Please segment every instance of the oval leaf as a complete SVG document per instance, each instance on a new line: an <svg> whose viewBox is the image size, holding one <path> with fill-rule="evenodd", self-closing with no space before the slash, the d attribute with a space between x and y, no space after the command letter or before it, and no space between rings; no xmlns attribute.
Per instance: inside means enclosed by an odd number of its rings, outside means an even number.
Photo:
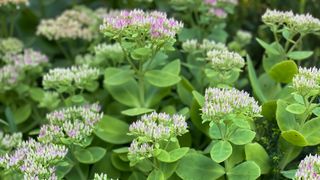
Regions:
<svg viewBox="0 0 320 180"><path fill-rule="evenodd" d="M232 145L227 141L220 140L215 144L214 144L210 152L211 159L218 163L224 161L229 158L232 153Z"/></svg>
<svg viewBox="0 0 320 180"><path fill-rule="evenodd" d="M143 114L144 114L154 111L154 109L142 108L131 108L133 109L128 109L121 112L123 114L129 116L137 116Z"/></svg>
<svg viewBox="0 0 320 180"><path fill-rule="evenodd" d="M246 160L251 160L255 162L260 168L261 172L261 174L267 174L270 170L271 169L270 162L271 162L267 152L266 151L260 144L256 143L250 143L245 145L245 152Z"/></svg>
<svg viewBox="0 0 320 180"><path fill-rule="evenodd" d="M272 77L275 81L283 83L287 83L291 82L294 75L298 73L298 68L295 62L291 60L287 60L276 64L271 68L268 74Z"/></svg>
<svg viewBox="0 0 320 180"><path fill-rule="evenodd" d="M228 180L253 180L257 179L260 175L260 169L258 165L255 162L251 161L247 161L245 162L240 164L233 168L228 172L227 171Z"/></svg>
<svg viewBox="0 0 320 180"><path fill-rule="evenodd" d="M107 115L103 117L102 120L97 123L96 127L94 132L98 137L107 142L114 144L123 144L131 142L133 138L132 137L127 135L127 134L129 130L129 125L126 123L122 121Z"/></svg>
<svg viewBox="0 0 320 180"><path fill-rule="evenodd" d="M178 83L181 79L180 77L172 73L164 72L166 71L156 70L153 70L146 72L145 75L146 80L151 84L158 87L168 87Z"/></svg>
<svg viewBox="0 0 320 180"><path fill-rule="evenodd" d="M292 51L294 52L290 52L287 54L287 58L288 57L294 60L302 60L308 58L313 55L313 51Z"/></svg>
<svg viewBox="0 0 320 180"><path fill-rule="evenodd" d="M248 143L252 141L254 138L256 134L255 132L248 129L237 129L230 137L229 139L233 144L238 145L243 145Z"/></svg>
<svg viewBox="0 0 320 180"><path fill-rule="evenodd" d="M177 168L176 172L179 177L185 180L215 180L225 174L224 168L220 165L216 163L209 158L201 154L197 153L190 153L181 159Z"/></svg>
<svg viewBox="0 0 320 180"><path fill-rule="evenodd" d="M82 163L87 164L92 164L97 162L103 158L106 153L106 149L99 147L88 147L90 148L82 149L84 148L79 148L74 151L74 154L77 160Z"/></svg>
<svg viewBox="0 0 320 180"><path fill-rule="evenodd" d="M114 85L119 85L123 84L127 82L131 79L134 74L134 72L133 71L128 69L126 70L121 69L117 68L108 68L105 70L104 79L104 84L111 85L116 86Z"/></svg>
<svg viewBox="0 0 320 180"><path fill-rule="evenodd" d="M281 133L281 136L287 141L294 145L299 146L306 146L308 144L307 141L303 135L299 132L295 130L288 130L290 131L285 131Z"/></svg>

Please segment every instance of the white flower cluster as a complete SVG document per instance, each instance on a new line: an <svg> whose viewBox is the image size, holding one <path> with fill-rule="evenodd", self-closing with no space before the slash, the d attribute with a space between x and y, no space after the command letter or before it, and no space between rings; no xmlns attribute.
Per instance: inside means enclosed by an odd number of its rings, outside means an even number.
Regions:
<svg viewBox="0 0 320 180"><path fill-rule="evenodd" d="M27 5L29 4L29 0L0 0L0 7L6 5L10 5L10 4L18 6L19 5L24 5L22 4Z"/></svg>
<svg viewBox="0 0 320 180"><path fill-rule="evenodd" d="M82 7L83 8L78 8L67 10L55 19L42 20L39 25L37 29L37 35L42 35L46 37L46 38L50 40L71 39L81 39L89 41L93 39L96 33L94 29L98 19L95 15L94 12L89 9Z"/></svg>
<svg viewBox="0 0 320 180"><path fill-rule="evenodd" d="M242 30L238 30L240 31L237 31L235 39L239 42L243 44L246 44L250 42L252 38L252 36L250 32Z"/></svg>
<svg viewBox="0 0 320 180"><path fill-rule="evenodd" d="M99 61L104 61L108 60L113 62L114 63L120 63L124 61L124 56L125 56L123 51L122 48L119 43L112 44L108 44L102 43L104 44L99 44L96 46L95 46L94 50L96 58Z"/></svg>
<svg viewBox="0 0 320 180"><path fill-rule="evenodd" d="M51 69L43 78L43 85L45 89L53 89L58 91L59 92L67 92L72 91L77 88L80 89L86 89L88 85L97 80L100 74L100 73L99 69L86 66L73 66L70 68L59 68Z"/></svg>
<svg viewBox="0 0 320 180"><path fill-rule="evenodd" d="M288 27L291 31L305 34L310 33L315 33L320 31L320 20L316 18L309 14L295 14L291 11L284 11L272 10L268 9L264 14L262 17L262 21L266 24L270 26L284 26Z"/></svg>
<svg viewBox="0 0 320 180"><path fill-rule="evenodd" d="M210 62L212 69L220 71L226 71L235 70L239 71L244 67L245 63L244 59L238 53L232 52L225 50L212 50L207 53L207 58Z"/></svg>
<svg viewBox="0 0 320 180"><path fill-rule="evenodd" d="M131 124L129 128L129 135L133 135L136 137L131 144L128 155L129 160L134 163L139 161L145 158L153 157L154 147L161 141L169 141L173 138L180 136L188 132L187 128L187 124L184 116L175 114L171 116L165 113L158 113L154 112L147 115L142 115L141 119Z"/></svg>
<svg viewBox="0 0 320 180"><path fill-rule="evenodd" d="M246 92L244 91L240 91L236 89L207 88L205 94L205 102L202 108L202 117L203 121L218 121L227 115L232 114L239 114L244 115L250 118L259 117L261 112L261 107L259 106L257 101Z"/></svg>
<svg viewBox="0 0 320 180"><path fill-rule="evenodd" d="M5 151L10 150L13 148L18 146L22 141L22 133L14 133L10 135L8 134L4 134L1 130L0 133L0 153L1 155L1 150Z"/></svg>
<svg viewBox="0 0 320 180"><path fill-rule="evenodd" d="M188 40L182 43L182 46L183 50L189 53L195 52L197 51L201 51L205 53L206 53L211 50L227 50L227 47L222 43L216 42L212 40L205 39L200 43L195 39L190 39L192 40Z"/></svg>
<svg viewBox="0 0 320 180"><path fill-rule="evenodd" d="M58 178L55 174L55 170L54 165L65 157L68 151L66 147L61 145L47 144L39 143L32 139L23 142L12 152L0 157L0 166L6 169L16 170L24 174L24 179L44 179L55 180Z"/></svg>
<svg viewBox="0 0 320 180"><path fill-rule="evenodd" d="M165 113L158 113L154 112L148 115L143 115L140 120L137 121L132 123L129 128L130 134L135 136L139 138L146 139L147 141L151 141L168 140L172 137L180 136L188 131L187 128L187 123L185 122L185 118L184 116L175 114L176 115L171 116Z"/></svg>
<svg viewBox="0 0 320 180"><path fill-rule="evenodd" d="M303 95L306 95L310 93L319 93L320 91L320 70L315 67L310 68L300 67L299 68L299 73L294 76L292 84L294 90L298 92Z"/></svg>
<svg viewBox="0 0 320 180"><path fill-rule="evenodd" d="M320 156L316 155L311 155L306 156L300 163L297 170L295 175L294 180L319 180L320 178L320 174L319 170L320 166Z"/></svg>
<svg viewBox="0 0 320 180"><path fill-rule="evenodd" d="M154 153L154 146L150 143L144 142L140 142L135 139L136 140L133 140L129 148L128 149L128 159L132 162L138 162L144 159L148 158L153 157Z"/></svg>
<svg viewBox="0 0 320 180"><path fill-rule="evenodd" d="M0 92L6 91L11 89L16 86L20 78L20 69L13 65L6 65L0 68Z"/></svg>
<svg viewBox="0 0 320 180"><path fill-rule="evenodd" d="M81 144L84 140L92 134L95 124L102 119L104 113L99 113L101 107L97 104L90 105L81 106L75 107L77 106L67 108L47 114L47 118L50 123L42 126L39 133L38 140L46 143L50 142L57 143L64 143L67 141L71 143Z"/></svg>

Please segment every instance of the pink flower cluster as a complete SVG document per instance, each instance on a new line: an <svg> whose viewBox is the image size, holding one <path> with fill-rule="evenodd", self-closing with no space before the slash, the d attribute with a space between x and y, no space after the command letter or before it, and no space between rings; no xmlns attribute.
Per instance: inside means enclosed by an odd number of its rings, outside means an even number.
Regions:
<svg viewBox="0 0 320 180"><path fill-rule="evenodd" d="M129 33L135 34L138 32L140 32L151 37L151 39L156 39L166 37L174 37L181 28L184 27L182 23L172 18L167 18L167 14L159 11L145 12L141 10L136 9L131 11L126 10L109 12L104 19L104 24L99 27L104 32L115 34L128 32Z"/></svg>
<svg viewBox="0 0 320 180"><path fill-rule="evenodd" d="M219 18L226 18L227 16L227 12L222 8L220 7L224 7L220 4L227 4L236 5L238 4L238 0L204 0L204 2L205 4L210 6L209 11L209 13L213 15L218 17Z"/></svg>

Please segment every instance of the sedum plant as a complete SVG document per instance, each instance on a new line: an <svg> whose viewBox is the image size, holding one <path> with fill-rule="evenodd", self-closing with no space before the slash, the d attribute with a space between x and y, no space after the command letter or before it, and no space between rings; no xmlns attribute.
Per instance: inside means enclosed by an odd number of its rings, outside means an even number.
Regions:
<svg viewBox="0 0 320 180"><path fill-rule="evenodd" d="M152 164L152 169L148 177L149 178L159 179L164 178L168 178L174 173L165 169L170 168L170 164L176 163L180 159L188 152L189 148L185 147L180 147L177 137L182 135L188 132L187 128L187 124L185 121L185 117L177 114L171 115L164 113L158 113L154 112L147 115L143 115L140 120L132 123L129 128L129 135L135 136L135 138L132 142L128 150L128 158L130 162L130 166L134 166L138 164L139 166Z"/></svg>
<svg viewBox="0 0 320 180"><path fill-rule="evenodd" d="M12 152L0 157L0 166L4 167L7 171L13 171L21 174L23 178L28 180L35 179L48 179L52 180L57 179L57 175L55 173L56 170L54 166L64 159L68 151L66 147L61 145L47 144L39 143L32 139L23 142Z"/></svg>
<svg viewBox="0 0 320 180"><path fill-rule="evenodd" d="M183 26L182 23L172 18L168 18L165 13L157 11L146 12L137 9L129 11L125 10L119 11L111 11L105 17L104 22L100 27L101 32L107 37L115 41L120 45L123 52L126 63L122 63L122 65L116 68L107 68L105 71L105 78L104 83L105 87L115 100L131 108L122 111L123 114L133 116L153 111L158 103L170 93L170 87L176 84L181 80L179 76L180 68L180 61L176 60L164 65L167 59L166 52L174 50L173 46L175 42L175 36ZM105 49L99 52L101 53L107 50ZM126 91L128 87L131 91ZM132 101L127 101L128 97ZM155 98L156 95L160 98Z"/></svg>
<svg viewBox="0 0 320 180"><path fill-rule="evenodd" d="M306 156L300 163L298 167L298 169L295 175L294 179L297 180L302 180L307 179L314 180L319 179L320 176L318 171L319 167L319 156L317 155L313 155L309 154L311 155Z"/></svg>

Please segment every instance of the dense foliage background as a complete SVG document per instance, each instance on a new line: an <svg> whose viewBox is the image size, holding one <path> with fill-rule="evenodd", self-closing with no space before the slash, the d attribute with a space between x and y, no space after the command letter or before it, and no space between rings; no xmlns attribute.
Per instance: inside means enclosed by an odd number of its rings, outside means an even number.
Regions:
<svg viewBox="0 0 320 180"><path fill-rule="evenodd" d="M156 0L152 1L134 0L30 0L28 5L1 5L0 1L0 64L2 70L0 76L0 154L4 157L6 153L15 152L22 139L34 138L47 145L53 143L62 155L68 149L67 155L49 157L57 161L38 160L36 156L31 158L30 163L37 162L36 169L42 165L46 168L53 166L58 178L71 179L108 179L94 174L107 174L108 178L131 179L279 179L294 178L300 161L310 154L317 154L320 141L319 104L319 89L305 93L301 91L292 90L292 80L302 74L300 67L319 67L320 45L319 29L314 33L308 33L300 39L300 35L283 30L286 25L280 26L279 34L275 35L261 18L268 8L303 14L309 13L316 18L320 17L320 3L316 0L241 0L235 5L221 7L227 15L223 19L206 15L206 6L196 6L191 3L201 4L202 0ZM147 12L155 10L164 12L185 25L174 36L154 41L145 37L140 43L135 39L145 32L136 29L137 34L126 32L126 37L99 27L110 11L141 9ZM241 113L228 114L226 122L216 122L203 115L211 92L208 87L232 89L236 92L221 94L227 96L238 95L251 102L253 96L262 108L261 113L254 114L244 106ZM39 33L39 26L42 20L58 18L65 10L76 9L82 12L87 12L88 18L77 17L89 26L92 36L87 38L49 38L45 35L46 29ZM129 126L136 120L158 118L161 125L161 117L140 117L144 114L149 114L153 111L168 113L170 121L183 123L184 119L172 114L179 114L185 117L189 130L170 124L176 132L169 138L160 138L142 139L143 133L129 130ZM20 82L10 87L4 74L17 69L3 68L11 58L20 58L6 55L7 48L17 47L17 41L5 41L12 36L23 43L21 53L25 56L30 53L30 57L40 61L36 65L23 70L23 75L16 77ZM206 40L214 42L212 46L237 53L245 60L245 64L233 67L227 72L207 63L211 49L200 48ZM52 128L47 124L68 127L62 122L58 122L58 114L51 113L75 106L81 108L77 110L69 109L62 113L73 113L61 119L86 120L91 118L100 120L81 126L69 125L80 132L79 138L63 138L42 132ZM9 168L0 157L0 179L34 179L36 176L25 176L23 166ZM148 155L148 149L140 156L128 153L128 148L132 142L151 145L157 150ZM75 67L72 73L68 70L59 72L55 80L50 79L51 69ZM237 128L244 130L237 137L217 135L221 130L238 132ZM42 145L35 141L30 143L35 153ZM57 82L65 77L74 76L70 82ZM23 133L11 139L3 134ZM58 30L62 34L71 30L62 28ZM193 47L190 40L197 40L197 47ZM244 90L250 94L242 94L234 89ZM52 153L49 146L44 154ZM49 179L45 174L38 179ZM26 51L32 48L36 53ZM312 76L319 75L314 70ZM249 106L254 109L254 101ZM100 109L93 104L98 102ZM82 80L81 75L88 76ZM221 123L226 127L220 127Z"/></svg>

